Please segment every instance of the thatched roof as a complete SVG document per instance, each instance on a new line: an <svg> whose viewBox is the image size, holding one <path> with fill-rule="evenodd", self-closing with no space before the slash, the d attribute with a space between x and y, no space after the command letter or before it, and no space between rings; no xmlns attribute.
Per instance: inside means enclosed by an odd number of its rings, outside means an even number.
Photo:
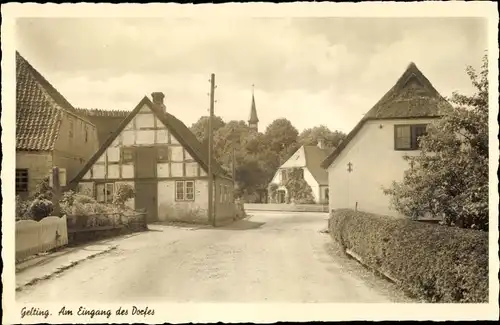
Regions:
<svg viewBox="0 0 500 325"><path fill-rule="evenodd" d="M108 137L110 137L124 119L129 115L131 111L121 110L111 110L93 109L77 108L77 110L80 114L85 116L96 126L97 130L99 145L102 145Z"/></svg>
<svg viewBox="0 0 500 325"><path fill-rule="evenodd" d="M396 119L429 118L437 118L442 116L448 111L452 109L451 104L443 98L413 62L408 65L406 70L393 87L371 108L348 135L344 141L322 162L321 166L326 169L330 166L335 159L355 136L367 120Z"/></svg>

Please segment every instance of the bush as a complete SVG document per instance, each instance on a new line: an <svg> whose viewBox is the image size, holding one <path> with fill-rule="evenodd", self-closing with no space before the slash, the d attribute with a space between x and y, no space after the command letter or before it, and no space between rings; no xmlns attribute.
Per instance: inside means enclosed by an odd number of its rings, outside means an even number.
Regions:
<svg viewBox="0 0 500 325"><path fill-rule="evenodd" d="M406 219L399 219L348 210L332 211L329 222L329 230L331 235L344 249L348 249L360 256L365 264L390 276L398 281L402 289L412 296L432 302L455 303L459 302L474 303L488 302L488 236L486 232L439 225L432 225Z"/></svg>
<svg viewBox="0 0 500 325"><path fill-rule="evenodd" d="M71 191L68 191L63 194L60 202L61 210L68 218L72 220L73 227L79 228L108 226L115 225L124 225L130 228L137 228L136 223L141 223L143 216L138 216L136 212L128 208L123 204L118 205L118 202L126 201L131 192L125 186L120 194L115 197L114 204L109 204L98 202L92 197Z"/></svg>
<svg viewBox="0 0 500 325"><path fill-rule="evenodd" d="M42 198L36 198L38 199L33 200L29 206L28 210L28 214L33 220L38 221L48 216L52 213L53 209L53 203L49 200Z"/></svg>
<svg viewBox="0 0 500 325"><path fill-rule="evenodd" d="M35 190L31 196L31 199L34 200L36 199L51 200L53 195L52 189L49 184L49 179L50 178L46 177L37 185Z"/></svg>
<svg viewBox="0 0 500 325"><path fill-rule="evenodd" d="M21 220L28 220L32 218L29 214L29 207L31 203L30 201L24 200L18 195L16 195L16 204L15 209L16 217L16 221Z"/></svg>
<svg viewBox="0 0 500 325"><path fill-rule="evenodd" d="M114 204L122 206L130 199L134 198L135 194L134 190L132 186L128 184L120 184L117 189L114 195L113 200L113 204Z"/></svg>
<svg viewBox="0 0 500 325"><path fill-rule="evenodd" d="M476 92L470 96L454 93L449 101L455 105L452 110L429 125L426 135L419 138L420 152L417 156L405 156L404 159L409 162L409 168L405 173L402 182L393 182L390 187L384 189L384 193L390 197L392 207L403 215L414 218L422 216L428 213L436 217L443 216L443 221L448 225L454 225L458 227L489 231L489 128L488 60L485 54L481 71L477 72L471 66L466 69Z"/></svg>

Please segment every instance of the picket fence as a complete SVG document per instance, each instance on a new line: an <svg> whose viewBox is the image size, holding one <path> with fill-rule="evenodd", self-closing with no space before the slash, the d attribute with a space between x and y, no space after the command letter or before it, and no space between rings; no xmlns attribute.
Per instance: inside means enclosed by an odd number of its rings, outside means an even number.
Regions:
<svg viewBox="0 0 500 325"><path fill-rule="evenodd" d="M67 245L68 243L67 221L66 216L60 217L51 216L43 218L41 221L27 220L21 220L16 222L16 236L15 238L16 262L22 261L28 257L42 252L46 252L55 248Z"/></svg>

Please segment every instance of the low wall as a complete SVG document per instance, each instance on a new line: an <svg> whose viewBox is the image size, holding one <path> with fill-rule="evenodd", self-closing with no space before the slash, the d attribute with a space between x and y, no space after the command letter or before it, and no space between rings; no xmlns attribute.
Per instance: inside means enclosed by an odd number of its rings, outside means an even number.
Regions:
<svg viewBox="0 0 500 325"><path fill-rule="evenodd" d="M328 212L328 205L312 204L256 204L252 204L246 203L243 208L247 211L279 211L300 212Z"/></svg>
<svg viewBox="0 0 500 325"><path fill-rule="evenodd" d="M67 245L68 243L67 221L65 216L61 218L53 216L49 216L38 222L33 220L22 220L16 222L16 235L15 239L16 243L16 262L21 261L32 255L39 253L48 251L58 247Z"/></svg>

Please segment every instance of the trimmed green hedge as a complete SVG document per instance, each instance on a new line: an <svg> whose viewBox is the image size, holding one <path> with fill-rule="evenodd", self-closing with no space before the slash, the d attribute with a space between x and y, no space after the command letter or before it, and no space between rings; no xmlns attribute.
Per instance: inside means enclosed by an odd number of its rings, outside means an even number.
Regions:
<svg viewBox="0 0 500 325"><path fill-rule="evenodd" d="M429 224L403 219L398 219L349 210L335 210L330 215L329 226L330 234L344 248L356 253L365 264L395 279L403 290L413 296L430 302L453 303L481 303L488 302L488 233L479 231Z"/></svg>

